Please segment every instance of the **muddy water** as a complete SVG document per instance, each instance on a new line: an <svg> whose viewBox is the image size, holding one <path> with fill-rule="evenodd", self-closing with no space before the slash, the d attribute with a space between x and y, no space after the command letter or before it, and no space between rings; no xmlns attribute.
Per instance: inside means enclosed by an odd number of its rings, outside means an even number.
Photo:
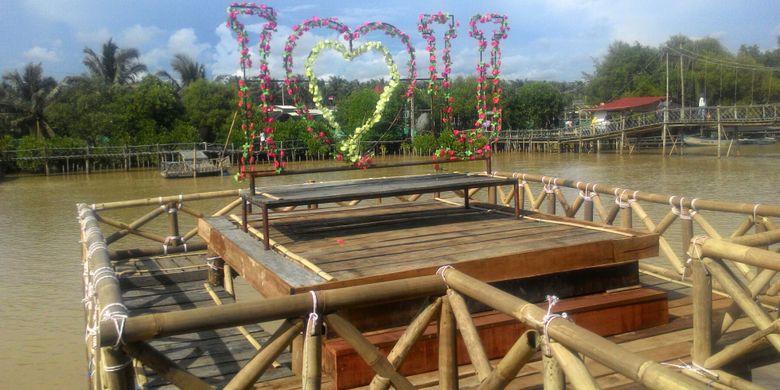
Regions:
<svg viewBox="0 0 780 390"><path fill-rule="evenodd" d="M230 177L166 180L153 171L47 177L6 178L0 181L0 341L0 388L83 388L86 382L81 282L79 238L75 204L79 202L92 203L227 189L240 187ZM540 174L665 194L755 203L780 204L776 183L780 161L780 145L741 148L739 158L719 159L709 156L676 156L664 159L656 155L537 154L519 153L498 155L494 164L495 169ZM275 178L276 182L429 172L429 168L420 167L403 170L341 173L311 177L293 177ZM456 169L484 170L482 165L466 164Z"/></svg>

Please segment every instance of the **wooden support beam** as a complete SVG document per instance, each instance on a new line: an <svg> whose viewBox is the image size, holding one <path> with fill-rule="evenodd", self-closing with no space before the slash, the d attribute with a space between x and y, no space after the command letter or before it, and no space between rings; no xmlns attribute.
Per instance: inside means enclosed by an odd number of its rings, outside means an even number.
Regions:
<svg viewBox="0 0 780 390"><path fill-rule="evenodd" d="M490 374L480 385L478 390L500 390L505 388L507 384L513 380L519 371L531 358L539 348L539 334L534 330L529 330L521 335L504 357Z"/></svg>
<svg viewBox="0 0 780 390"><path fill-rule="evenodd" d="M568 349L561 344L553 342L550 346L551 352L571 384L574 389L579 390L596 390L600 388L593 378L582 360Z"/></svg>
<svg viewBox="0 0 780 390"><path fill-rule="evenodd" d="M443 298L438 327L438 349L439 388L446 390L454 390L458 389L457 341L456 336L456 324L448 297Z"/></svg>
<svg viewBox="0 0 780 390"><path fill-rule="evenodd" d="M123 349L127 354L140 361L145 365L155 371L158 375L177 387L185 389L213 389L214 387L179 366L174 362L169 359L163 354L145 342L124 344Z"/></svg>
<svg viewBox="0 0 780 390"><path fill-rule="evenodd" d="M371 368L378 374L389 379L392 384L396 389L403 390L411 390L415 388L406 377L400 375L381 352L365 338L359 330L346 320L335 314L330 314L325 317L326 323L338 334L347 341Z"/></svg>
<svg viewBox="0 0 780 390"><path fill-rule="evenodd" d="M478 333L464 299L458 293L451 289L448 289L447 296L456 321L472 364L475 368L478 380L482 382L489 376L492 369Z"/></svg>
<svg viewBox="0 0 780 390"><path fill-rule="evenodd" d="M426 307L412 322L407 328L388 355L388 360L395 369L398 369L405 359L418 339L422 336L431 320L440 313L442 302L442 298L437 298L434 302ZM370 390L385 390L389 388L390 382L388 378L379 375L375 375L369 387Z"/></svg>
<svg viewBox="0 0 780 390"><path fill-rule="evenodd" d="M298 320L291 322L288 320L283 323L272 336L246 365L231 379L224 389L227 390L248 389L253 387L255 383L272 364L276 359L287 347L300 332L304 326L302 321Z"/></svg>

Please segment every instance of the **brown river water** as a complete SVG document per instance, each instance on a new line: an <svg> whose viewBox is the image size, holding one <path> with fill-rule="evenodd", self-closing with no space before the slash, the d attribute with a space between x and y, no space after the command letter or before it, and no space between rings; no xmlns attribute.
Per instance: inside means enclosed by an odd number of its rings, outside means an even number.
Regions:
<svg viewBox="0 0 780 390"><path fill-rule="evenodd" d="M230 177L166 180L155 171L134 171L46 177L8 177L0 180L0 340L0 389L33 388L85 388L87 368L85 362L79 234L75 206L77 202L94 203L238 188L242 186ZM764 146L742 146L739 157L717 159L710 155L691 155L692 148L686 149L687 156L662 157L657 154L618 155L614 154L544 154L519 152L497 155L493 165L496 170L532 173L664 194L752 203L780 204L777 182L780 165L780 144ZM311 177L292 176L274 179L278 182L430 172L428 166ZM483 164L465 164L452 169L483 171ZM296 162L296 167L313 165ZM726 219L722 223L737 223Z"/></svg>

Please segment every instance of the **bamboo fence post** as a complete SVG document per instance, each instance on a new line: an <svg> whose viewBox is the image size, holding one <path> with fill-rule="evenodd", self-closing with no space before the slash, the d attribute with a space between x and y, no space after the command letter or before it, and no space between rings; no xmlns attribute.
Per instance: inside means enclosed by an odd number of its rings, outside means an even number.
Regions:
<svg viewBox="0 0 780 390"><path fill-rule="evenodd" d="M585 194L590 197L587 201L586 199L584 205L583 216L584 220L592 222L594 217L594 205L593 198L589 196L591 195Z"/></svg>
<svg viewBox="0 0 780 390"><path fill-rule="evenodd" d="M771 319L758 305L750 296L735 278L733 278L730 272L721 260L712 259L706 256L703 261L712 275L716 278L722 287L741 308L757 327L760 331L767 328L771 325ZM767 338L779 352L780 350L780 334L772 334L767 336Z"/></svg>
<svg viewBox="0 0 780 390"><path fill-rule="evenodd" d="M551 215L556 215L556 198L554 192L555 191L546 192L549 190L545 189L545 196L547 203L547 213Z"/></svg>
<svg viewBox="0 0 780 390"><path fill-rule="evenodd" d="M579 390L596 390L600 388L586 367L583 361L568 349L561 344L553 342L550 346L551 352L571 384L574 389Z"/></svg>
<svg viewBox="0 0 780 390"><path fill-rule="evenodd" d="M445 296L442 302L438 326L438 358L439 380L439 388L447 390L458 389L457 348L456 325L449 299Z"/></svg>
<svg viewBox="0 0 780 390"><path fill-rule="evenodd" d="M767 336L780 331L780 319L772 322L771 326L757 331L750 335L732 344L727 346L720 351L714 354L703 363L703 367L710 369L715 369L720 368L730 363L735 360L740 358L747 353L763 345L768 344Z"/></svg>
<svg viewBox="0 0 780 390"><path fill-rule="evenodd" d="M760 292L764 290L777 273L777 271L766 269L764 269L749 282L747 287L752 298L754 298L760 294ZM742 312L740 307L736 304L732 302L725 312L721 326L719 335L723 335L737 319L738 319Z"/></svg>
<svg viewBox="0 0 780 390"><path fill-rule="evenodd" d="M442 303L442 298L437 298L433 303L429 305L416 317L396 343L388 355L388 360L396 370L401 365L416 342L424 332L430 322L432 321L433 317L439 314ZM369 390L385 390L389 388L390 382L388 378L376 374L369 386Z"/></svg>
<svg viewBox="0 0 780 390"><path fill-rule="evenodd" d="M322 346L319 316L315 313L311 313L308 319L306 330L304 335L303 356L302 383L303 390L319 390L321 385L321 357L322 353L321 346Z"/></svg>
<svg viewBox="0 0 780 390"><path fill-rule="evenodd" d="M233 281L233 271L230 265L226 263L223 263L223 287L226 292L235 299L236 298Z"/></svg>
<svg viewBox="0 0 780 390"><path fill-rule="evenodd" d="M677 389L705 389L706 387L692 379L688 378L653 361L628 351L617 345L569 321L551 321L547 328L551 337L562 344L583 354L623 375L652 389L666 390ZM537 329L543 328L546 311L533 304L491 286L449 267L442 272L451 288Z"/></svg>
<svg viewBox="0 0 780 390"><path fill-rule="evenodd" d="M304 327L303 323L300 319L293 322L286 320L268 340L264 344L255 355L229 382L225 387L224 390L244 389L248 389L254 386L255 382L262 376L265 371L286 348Z"/></svg>
<svg viewBox="0 0 780 390"><path fill-rule="evenodd" d="M705 360L711 356L713 344L712 331L712 285L711 276L700 259L692 259L691 264L693 289L692 294L694 315L693 318L693 344L691 356L694 363L699 364L703 364ZM693 245L690 250L695 250Z"/></svg>
<svg viewBox="0 0 780 390"><path fill-rule="evenodd" d="M455 316L456 323L459 329L471 361L476 371L478 380L482 382L489 376L492 369L478 333L464 299L458 293L451 289L448 289L447 294L451 309Z"/></svg>
<svg viewBox="0 0 780 390"><path fill-rule="evenodd" d="M179 388L188 389L211 389L215 388L188 371L182 368L157 350L145 342L138 342L136 343L130 343L123 346L124 351L134 358L142 362L143 364L152 369L160 376Z"/></svg>
<svg viewBox="0 0 780 390"><path fill-rule="evenodd" d="M350 344L366 363L378 374L389 379L395 388L401 390L411 390L415 388L407 378L399 374L381 352L365 338L359 330L346 320L335 314L329 314L324 318L327 324L346 341Z"/></svg>
<svg viewBox="0 0 780 390"><path fill-rule="evenodd" d="M520 370L531 358L539 348L539 335L537 331L533 330L528 330L521 335L504 357L490 374L480 385L477 390L497 390L504 389L508 383L512 381Z"/></svg>
<svg viewBox="0 0 780 390"><path fill-rule="evenodd" d="M542 354L543 370L543 382L544 390L565 390L565 377L558 361L550 354L544 353Z"/></svg>
<svg viewBox="0 0 780 390"><path fill-rule="evenodd" d="M681 208L680 211L681 232L682 248L682 252L686 253L691 245L691 241L693 237L693 222L689 214L684 214L685 210Z"/></svg>

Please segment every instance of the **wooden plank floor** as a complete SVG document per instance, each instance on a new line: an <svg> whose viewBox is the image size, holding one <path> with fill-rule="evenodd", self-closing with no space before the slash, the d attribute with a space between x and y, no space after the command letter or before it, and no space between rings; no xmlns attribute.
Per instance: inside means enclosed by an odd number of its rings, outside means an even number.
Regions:
<svg viewBox="0 0 780 390"><path fill-rule="evenodd" d="M479 208L470 208L434 201L426 201L371 207L312 212L278 213L270 222L270 237L275 243L313 263L339 281L363 279L368 282L429 274L440 266L450 264L482 280L494 281L617 263L657 254L657 238L653 235L609 230L585 224L560 223L529 218L517 220L510 214ZM252 227L259 228L261 223L251 219Z"/></svg>
<svg viewBox="0 0 780 390"><path fill-rule="evenodd" d="M123 287L123 301L132 315L156 313L211 306L216 304L205 287L206 273L205 254L185 254L181 255L128 260L114 266L120 274L120 281ZM224 385L255 353L255 349L236 327L210 331L205 331L162 338L151 341L150 345L184 368L214 386ZM152 389L163 388L176 388L147 367L136 367L138 388ZM289 368L291 358L289 353L283 353L277 361L283 365L278 368L270 368L259 381L267 381L293 375ZM261 343L270 336L260 325L247 325L246 330ZM221 288L217 287L214 291L225 305L232 303L234 299Z"/></svg>

